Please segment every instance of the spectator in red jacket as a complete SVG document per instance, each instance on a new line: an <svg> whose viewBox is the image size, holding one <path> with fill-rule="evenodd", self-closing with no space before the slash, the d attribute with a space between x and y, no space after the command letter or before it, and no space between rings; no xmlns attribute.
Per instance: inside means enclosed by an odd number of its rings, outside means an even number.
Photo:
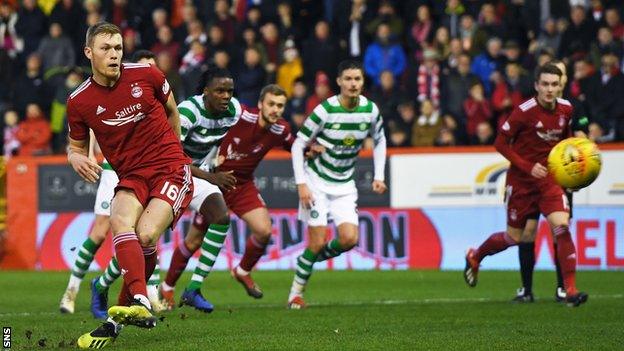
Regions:
<svg viewBox="0 0 624 351"><path fill-rule="evenodd" d="M44 118L43 113L37 104L29 104L26 109L26 119L19 124L17 132L17 138L21 145L19 151L19 156L28 156L41 155L50 153L50 142L52 134L49 122Z"/></svg>
<svg viewBox="0 0 624 351"><path fill-rule="evenodd" d="M482 122L489 122L493 116L492 109L489 101L485 98L483 86L480 82L474 82L471 86L469 92L469 97L464 102L463 106L467 121L467 133L470 140L476 133L477 125Z"/></svg>
<svg viewBox="0 0 624 351"><path fill-rule="evenodd" d="M333 94L331 90L329 78L323 71L319 71L316 75L314 89L314 94L307 98L306 105L306 116L310 115L316 106L329 97Z"/></svg>

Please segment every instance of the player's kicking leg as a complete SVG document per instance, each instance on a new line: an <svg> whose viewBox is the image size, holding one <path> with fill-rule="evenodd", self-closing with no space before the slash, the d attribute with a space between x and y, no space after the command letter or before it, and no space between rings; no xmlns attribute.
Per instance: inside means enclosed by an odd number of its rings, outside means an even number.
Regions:
<svg viewBox="0 0 624 351"><path fill-rule="evenodd" d="M108 215L96 214L94 224L88 237L82 245L77 251L77 256L72 269L68 285L64 293L60 302L60 309L61 313L74 313L74 306L76 297L82 280L95 256L96 253L102 243L105 239L110 227L109 219Z"/></svg>
<svg viewBox="0 0 624 351"><path fill-rule="evenodd" d="M313 266L316 261L319 254L325 244L326 226L308 226L308 232L309 238L308 245L303 252L297 259L297 265L288 299L288 303L287 307L290 309L301 309L305 307L305 303L303 298L303 294L306 286L312 274Z"/></svg>
<svg viewBox="0 0 624 351"><path fill-rule="evenodd" d="M231 270L231 274L243 287L249 296L257 299L262 298L263 293L259 286L253 280L250 273L265 252L266 248L269 243L271 236L271 222L269 213L266 207L259 207L243 214L241 217L246 223L252 234L247 240L244 254L239 264Z"/></svg>
<svg viewBox="0 0 624 351"><path fill-rule="evenodd" d="M561 211L557 211L548 214L547 218L553 234L556 245L557 253L557 259L560 265L566 292L566 300L567 306L576 307L588 300L588 294L579 291L576 286L576 253L569 229L569 213Z"/></svg>
<svg viewBox="0 0 624 351"><path fill-rule="evenodd" d="M508 247L517 245L520 239L523 230L520 228L516 228L508 226L507 231L494 233L476 249L472 248L468 249L465 257L466 263L463 275L465 282L471 287L476 287L478 280L478 276L479 266L484 257L496 254L507 249Z"/></svg>

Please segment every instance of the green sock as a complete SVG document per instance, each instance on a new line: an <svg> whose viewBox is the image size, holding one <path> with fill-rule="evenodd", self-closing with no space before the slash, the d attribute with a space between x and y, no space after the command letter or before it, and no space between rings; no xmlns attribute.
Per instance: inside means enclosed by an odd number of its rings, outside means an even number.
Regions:
<svg viewBox="0 0 624 351"><path fill-rule="evenodd" d="M147 282L147 285L156 286L158 286L160 283L160 271L159 264L156 264L153 274L152 274Z"/></svg>
<svg viewBox="0 0 624 351"><path fill-rule="evenodd" d="M304 288L308 281L311 275L313 268L314 261L316 262L318 254L314 254L309 248L306 248L302 254L297 259L297 265L293 283L293 287L292 291L302 293Z"/></svg>
<svg viewBox="0 0 624 351"><path fill-rule="evenodd" d="M208 229L204 237L201 247L201 256L192 276L191 281L187 287L187 290L195 290L200 289L203 281L211 270L217 258L225 240L230 225L225 225L211 224Z"/></svg>
<svg viewBox="0 0 624 351"><path fill-rule="evenodd" d="M90 238L87 238L79 249L76 259L72 268L72 275L81 280L85 277L84 276L88 270L90 265L94 258L95 254L99 248L99 245L95 244Z"/></svg>
<svg viewBox="0 0 624 351"><path fill-rule="evenodd" d="M316 260L316 262L320 262L325 260L339 256L341 253L345 252L340 245L338 240L337 238L328 242L323 248L320 252Z"/></svg>
<svg viewBox="0 0 624 351"><path fill-rule="evenodd" d="M96 284L96 289L100 292L104 291L121 275L120 268L117 261L116 257L113 257L110 261L105 271L99 278Z"/></svg>

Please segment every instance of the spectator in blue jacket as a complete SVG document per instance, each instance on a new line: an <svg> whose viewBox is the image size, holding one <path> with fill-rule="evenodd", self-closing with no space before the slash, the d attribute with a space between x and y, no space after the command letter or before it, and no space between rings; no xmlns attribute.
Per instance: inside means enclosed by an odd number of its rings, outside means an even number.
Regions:
<svg viewBox="0 0 624 351"><path fill-rule="evenodd" d="M401 46L392 40L390 26L385 23L381 23L377 29L377 37L376 41L369 45L365 52L364 61L365 72L372 80L376 86L380 86L380 77L382 72L387 70L392 72L397 79L402 74L406 67L406 56Z"/></svg>
<svg viewBox="0 0 624 351"><path fill-rule="evenodd" d="M490 96L493 89L492 82L493 76L496 72L500 72L503 68L504 63L504 58L502 55L502 42L498 37L493 37L487 41L486 50L487 51L475 57L471 66L471 72L478 76L482 83L487 96Z"/></svg>

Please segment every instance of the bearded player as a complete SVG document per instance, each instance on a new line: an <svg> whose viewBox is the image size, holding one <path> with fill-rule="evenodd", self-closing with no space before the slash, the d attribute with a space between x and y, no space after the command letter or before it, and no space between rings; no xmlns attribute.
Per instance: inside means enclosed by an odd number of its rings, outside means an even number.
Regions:
<svg viewBox="0 0 624 351"><path fill-rule="evenodd" d="M469 286L474 287L477 283L479 265L485 256L493 255L519 243L529 221L538 214L543 214L549 223L556 245L557 255L566 291L566 301L569 306L578 306L587 301L588 295L577 290L575 278L576 264L575 247L570 234L569 225L569 204L563 189L554 180L545 166L549 152L557 143L571 135L570 122L573 110L569 101L557 97L560 91L562 71L554 65L547 64L537 68L535 76L535 88L538 95L518 106L501 128L495 142L496 149L511 162L507 177L506 192L507 228L505 232L494 233L477 249L469 249L466 256L466 266L464 270L464 279Z"/></svg>
<svg viewBox="0 0 624 351"><path fill-rule="evenodd" d="M86 181L96 182L101 168L88 157L89 129L92 129L104 155L118 175L119 180L111 206L110 221L115 251L124 282L119 298L119 305L109 308L109 319L95 330L80 337L77 343L80 348L102 348L118 336L121 326L128 324L151 329L156 324L147 295L146 280L153 272L157 259L156 244L160 234L169 226L173 227L191 200L193 189L189 164L190 160L185 154L179 141L180 123L175 101L163 73L149 64L121 64L123 47L120 29L112 23L100 22L87 29L84 54L91 61L92 75L68 97L67 111L70 130L68 160L75 171Z"/></svg>

